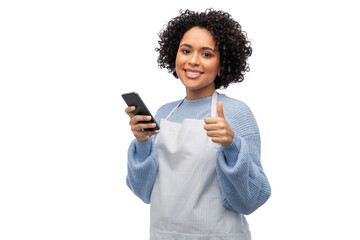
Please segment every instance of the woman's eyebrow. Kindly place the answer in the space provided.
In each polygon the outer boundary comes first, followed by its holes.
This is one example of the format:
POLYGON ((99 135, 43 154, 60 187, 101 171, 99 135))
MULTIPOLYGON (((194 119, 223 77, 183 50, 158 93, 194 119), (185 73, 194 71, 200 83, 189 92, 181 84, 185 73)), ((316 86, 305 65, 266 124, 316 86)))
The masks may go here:
MULTIPOLYGON (((210 47, 203 47, 200 49, 205 50, 209 50, 215 52, 217 51, 210 47)), ((190 44, 184 43, 185 44, 181 44, 180 47, 187 47, 192 48, 192 46, 190 44)))
POLYGON ((209 50, 214 52, 214 53, 217 51, 210 47, 202 47, 201 49, 205 50, 209 50))
POLYGON ((191 48, 193 47, 189 44, 183 43, 185 44, 180 45, 180 47, 187 47, 191 48))

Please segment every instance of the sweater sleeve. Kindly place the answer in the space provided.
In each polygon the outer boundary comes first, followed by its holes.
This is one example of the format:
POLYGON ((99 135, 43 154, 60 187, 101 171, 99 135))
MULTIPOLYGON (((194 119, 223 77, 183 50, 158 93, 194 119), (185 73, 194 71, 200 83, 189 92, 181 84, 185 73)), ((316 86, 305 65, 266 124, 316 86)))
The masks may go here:
POLYGON ((218 151, 216 165, 220 184, 222 201, 224 206, 237 212, 248 215, 252 213, 267 201, 271 194, 271 188, 262 167, 260 160, 260 149, 261 145, 260 141, 260 137, 255 120, 250 112, 248 112, 246 117, 239 121, 233 124, 233 129, 235 133, 235 137, 231 145, 227 147, 221 146, 218 151), (251 131, 244 130, 244 126, 253 126, 251 131))
POLYGON ((129 147, 128 154, 128 174, 126 180, 128 186, 136 196, 138 196, 142 201, 146 203, 150 203, 150 198, 152 189, 156 176, 158 168, 158 163, 156 153, 154 139, 156 138, 153 136, 149 141, 141 142, 136 139, 132 141, 129 147))

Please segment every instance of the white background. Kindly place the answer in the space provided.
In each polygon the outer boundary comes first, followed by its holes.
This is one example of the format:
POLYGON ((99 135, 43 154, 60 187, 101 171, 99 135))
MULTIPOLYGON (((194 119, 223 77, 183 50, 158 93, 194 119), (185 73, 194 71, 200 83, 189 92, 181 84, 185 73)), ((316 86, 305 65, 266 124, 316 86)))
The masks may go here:
POLYGON ((185 93, 183 85, 164 70, 157 69, 157 34, 169 19, 178 15, 179 9, 203 10, 208 7, 228 11, 243 27, 252 43, 253 53, 250 63, 251 70, 245 77, 245 81, 220 91, 247 103, 257 118, 262 138, 262 162, 272 187, 272 196, 266 204, 248 217, 253 239, 295 240, 300 239, 360 239, 358 228, 360 194, 359 159, 359 121, 359 59, 360 53, 359 16, 355 1, 344 0, 340 1, 217 1, 82 1, 78 0, 48 1, 13 1, 0 1, 0 239, 148 239, 149 206, 142 203, 126 186, 127 149, 132 137, 124 110, 126 106, 121 97, 123 92, 138 91, 153 113, 164 103, 182 98, 185 93))

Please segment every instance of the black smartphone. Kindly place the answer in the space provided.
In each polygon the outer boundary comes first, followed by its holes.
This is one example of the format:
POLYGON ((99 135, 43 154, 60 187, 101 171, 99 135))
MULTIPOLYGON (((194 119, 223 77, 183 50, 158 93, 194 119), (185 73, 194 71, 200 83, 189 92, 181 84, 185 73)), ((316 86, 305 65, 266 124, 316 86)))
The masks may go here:
POLYGON ((144 103, 137 92, 131 92, 129 93, 122 94, 122 96, 128 106, 135 106, 136 108, 133 112, 134 115, 144 115, 151 116, 151 120, 149 121, 142 121, 139 123, 155 123, 157 127, 153 128, 148 128, 143 130, 147 131, 151 131, 158 130, 161 128, 159 126, 144 103))

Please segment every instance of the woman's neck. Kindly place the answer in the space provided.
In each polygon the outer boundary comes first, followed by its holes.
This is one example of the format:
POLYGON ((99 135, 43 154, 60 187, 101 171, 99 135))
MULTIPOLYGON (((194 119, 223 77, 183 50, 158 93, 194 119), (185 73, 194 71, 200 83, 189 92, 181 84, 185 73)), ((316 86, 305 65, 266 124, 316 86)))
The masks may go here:
POLYGON ((213 94, 215 90, 215 86, 216 85, 212 84, 208 86, 200 89, 192 89, 186 88, 186 99, 191 100, 195 100, 205 98, 213 95, 213 94))

